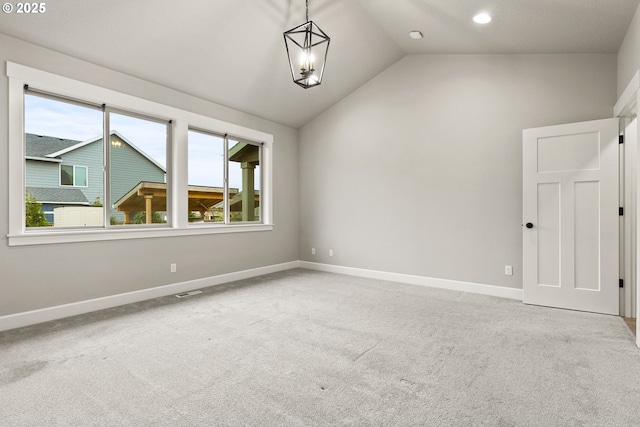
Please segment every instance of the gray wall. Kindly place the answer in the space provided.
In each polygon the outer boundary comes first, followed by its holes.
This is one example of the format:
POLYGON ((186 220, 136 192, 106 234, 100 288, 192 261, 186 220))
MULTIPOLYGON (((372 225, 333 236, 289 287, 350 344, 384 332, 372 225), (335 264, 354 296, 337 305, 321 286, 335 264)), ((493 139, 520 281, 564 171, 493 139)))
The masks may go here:
POLYGON ((6 236, 8 232, 8 183, 7 78, 0 78, 0 172, 0 258, 0 316, 194 279, 291 261, 298 259, 298 190, 296 177, 298 172, 297 130, 270 122, 126 75, 0 35, 0 59, 3 71, 7 60, 76 79, 262 131, 274 134, 274 228, 273 232, 242 233, 87 243, 79 243, 20 247, 8 247, 6 236), (178 273, 169 274, 169 264, 175 262, 178 266, 178 273))
POLYGON ((617 94, 620 96, 630 81, 633 76, 640 68, 640 5, 636 12, 618 52, 617 65, 617 94))
POLYGON ((300 253, 303 260, 354 267, 518 288, 522 287, 521 260, 522 170, 521 129, 610 117, 616 98, 616 55, 411 55, 405 57, 305 126, 300 130, 300 253), (514 266, 513 277, 503 275, 505 264, 514 266), (310 247, 316 247, 317 255, 311 255, 310 247), (334 250, 334 257, 328 257, 329 248, 334 250))

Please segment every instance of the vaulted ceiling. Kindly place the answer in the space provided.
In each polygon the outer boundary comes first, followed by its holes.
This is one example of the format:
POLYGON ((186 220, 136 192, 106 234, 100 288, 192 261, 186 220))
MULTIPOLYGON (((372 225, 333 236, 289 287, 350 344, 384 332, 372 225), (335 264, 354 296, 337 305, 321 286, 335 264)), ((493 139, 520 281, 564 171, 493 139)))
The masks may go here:
POLYGON ((305 21, 305 0, 57 0, 46 4, 46 12, 39 15, 0 14, 0 33, 8 35, 267 119, 294 127, 301 126, 407 54, 436 53, 617 53, 640 0, 310 0, 310 17, 332 38, 322 86, 305 90, 291 83, 282 33, 305 21), (485 27, 470 20, 480 10, 493 14, 493 22, 485 27), (409 30, 420 30, 426 37, 413 41, 408 35, 409 30))

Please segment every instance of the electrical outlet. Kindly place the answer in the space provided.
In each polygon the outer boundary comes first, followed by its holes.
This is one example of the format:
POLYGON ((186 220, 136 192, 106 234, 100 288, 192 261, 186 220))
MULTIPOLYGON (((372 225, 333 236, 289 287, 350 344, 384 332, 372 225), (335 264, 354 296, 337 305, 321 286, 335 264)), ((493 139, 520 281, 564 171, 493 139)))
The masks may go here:
POLYGON ((506 265, 505 268, 505 275, 512 276, 513 274, 513 267, 509 265, 506 265))
POLYGON ((333 251, 331 248, 329 251, 329 256, 332 257, 333 255, 333 251))
POLYGON ((311 248, 311 254, 314 255, 316 254, 316 250, 315 248, 311 248))
POLYGON ((172 263, 171 265, 170 263, 170 271, 171 273, 175 273, 177 270, 177 265, 176 263, 172 263))

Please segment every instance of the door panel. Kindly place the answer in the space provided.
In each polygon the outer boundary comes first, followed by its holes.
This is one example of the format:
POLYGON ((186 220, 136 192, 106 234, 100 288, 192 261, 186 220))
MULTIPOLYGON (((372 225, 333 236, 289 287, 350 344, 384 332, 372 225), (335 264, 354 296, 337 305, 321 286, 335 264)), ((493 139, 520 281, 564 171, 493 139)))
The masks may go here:
POLYGON ((618 119, 602 120, 523 130, 523 221, 532 224, 532 228, 523 227, 523 286, 525 303, 618 315, 619 308, 618 293, 618 119))
POLYGON ((599 134, 596 132, 584 132, 586 133, 539 138, 537 146, 538 152, 538 172, 552 172, 578 170, 591 170, 599 168, 600 153, 599 152, 599 134))
POLYGON ((560 185, 557 183, 543 183, 538 185, 538 218, 537 222, 538 236, 538 246, 537 250, 538 262, 538 284, 546 286, 560 287, 560 185))
POLYGON ((575 236, 574 240, 575 266, 575 288, 583 290, 600 290, 600 270, 599 253, 600 243, 599 228, 600 182, 575 182, 574 187, 574 194, 575 236))

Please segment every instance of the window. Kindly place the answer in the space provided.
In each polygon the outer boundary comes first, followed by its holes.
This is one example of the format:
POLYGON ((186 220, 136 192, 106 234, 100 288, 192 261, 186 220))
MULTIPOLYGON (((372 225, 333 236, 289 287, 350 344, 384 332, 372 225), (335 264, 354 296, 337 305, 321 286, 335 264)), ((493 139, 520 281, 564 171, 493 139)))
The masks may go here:
POLYGON ((86 166, 64 165, 60 165, 60 185, 64 186, 87 187, 87 178, 88 174, 86 166))
POLYGON ((192 130, 188 131, 188 214, 189 222, 193 224, 202 223, 225 223, 225 192, 224 188, 225 174, 225 141, 223 136, 192 130))
POLYGON ((103 150, 100 137, 103 130, 103 113, 99 107, 27 91, 24 95, 24 161, 25 228, 48 227, 87 227, 102 226, 104 222, 104 214, 101 202, 104 198, 102 168, 103 170, 103 150))
POLYGON ((6 72, 9 79, 9 141, 24 141, 9 144, 9 246, 237 232, 272 231, 272 176, 273 136, 265 133, 205 116, 13 63, 7 62, 6 72))
POLYGON ((109 206, 111 206, 110 225, 168 223, 167 202, 166 162, 167 155, 168 123, 121 113, 108 112, 109 132, 110 141, 108 145, 109 155, 109 206))
POLYGON ((57 227, 117 226, 168 223, 166 169, 168 130, 168 122, 115 111, 102 105, 96 112, 78 102, 72 103, 50 94, 44 95, 26 90, 25 95, 25 137, 26 189, 33 197, 27 200, 29 210, 25 214, 25 223, 28 227, 35 223, 57 227), (88 166, 73 165, 78 160, 91 165, 91 170, 107 171, 108 180, 104 181, 102 172, 89 184, 88 166), (55 190, 58 185, 48 174, 48 168, 59 164, 59 187, 80 187, 80 189, 55 190), (45 214, 45 222, 37 211, 38 206, 53 209, 53 216, 45 214), (82 133, 82 129, 90 123, 96 137, 85 139, 88 132, 82 133), (103 132, 105 119, 109 120, 106 156, 103 132), (107 201, 107 221, 103 207, 103 199, 107 201), (29 131, 47 132, 47 135, 34 134, 29 131), (39 219, 28 218, 27 215, 38 215, 39 219), (92 118, 89 122, 86 117, 90 110, 92 118), (62 137, 74 135, 76 139, 62 137), (109 182, 108 189, 103 185, 109 182))
POLYGON ((229 146, 228 153, 229 193, 229 222, 260 222, 260 156, 261 154, 260 145, 254 143, 238 140, 231 139, 227 142, 229 146))
POLYGON ((260 168, 261 144, 196 130, 190 130, 188 143, 189 179, 189 218, 191 223, 216 223, 261 222, 260 198, 261 174, 260 168))

